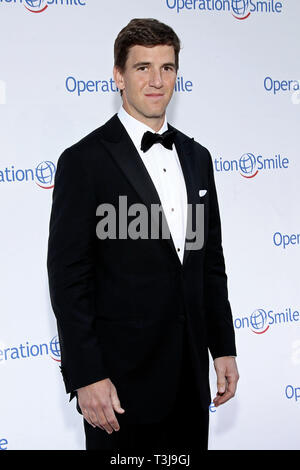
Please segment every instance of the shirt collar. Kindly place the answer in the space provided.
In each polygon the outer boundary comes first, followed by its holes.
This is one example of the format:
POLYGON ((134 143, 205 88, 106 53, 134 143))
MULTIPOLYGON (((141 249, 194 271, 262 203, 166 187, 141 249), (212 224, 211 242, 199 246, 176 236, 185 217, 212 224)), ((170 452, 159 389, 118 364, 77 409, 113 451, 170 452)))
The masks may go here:
MULTIPOLYGON (((154 132, 153 129, 148 126, 127 113, 123 106, 121 106, 118 113, 118 117, 138 150, 140 151, 142 137, 146 131, 154 132)), ((157 133, 161 134, 167 130, 168 130, 167 119, 166 114, 165 119, 163 124, 161 128, 157 133)))

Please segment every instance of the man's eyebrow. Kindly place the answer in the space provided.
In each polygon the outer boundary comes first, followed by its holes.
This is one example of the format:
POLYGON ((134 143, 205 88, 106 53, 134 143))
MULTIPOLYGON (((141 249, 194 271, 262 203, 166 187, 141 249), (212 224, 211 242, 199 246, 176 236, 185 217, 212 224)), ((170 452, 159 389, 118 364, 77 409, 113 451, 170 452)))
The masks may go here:
MULTIPOLYGON (((134 67, 135 69, 139 67, 151 65, 151 62, 138 62, 133 65, 133 69, 134 67)), ((166 63, 162 64, 162 67, 168 66, 172 66, 172 67, 176 68, 175 63, 171 62, 166 63)))
POLYGON ((150 62, 138 62, 134 64, 133 67, 134 68, 138 68, 138 67, 150 65, 150 62))
POLYGON ((171 66, 175 68, 176 68, 176 67, 175 63, 171 62, 167 62, 169 63, 164 63, 163 66, 171 66))

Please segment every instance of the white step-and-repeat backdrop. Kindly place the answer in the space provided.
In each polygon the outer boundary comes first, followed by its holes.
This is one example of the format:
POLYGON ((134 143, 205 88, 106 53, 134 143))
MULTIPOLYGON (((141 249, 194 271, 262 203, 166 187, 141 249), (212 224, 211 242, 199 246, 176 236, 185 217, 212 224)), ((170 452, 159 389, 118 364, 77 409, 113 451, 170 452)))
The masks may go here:
MULTIPOLYGON (((300 41, 299 31, 300 3, 296 0, 269 1, 223 0, 43 0, 0 0, 0 202, 1 206, 0 381, 0 449, 84 449, 84 436, 81 416, 76 412, 74 400, 69 405, 59 368, 60 358, 55 319, 50 305, 46 265, 48 232, 53 183, 57 160, 63 150, 106 121, 120 107, 120 97, 112 77, 114 39, 122 27, 135 17, 154 17, 172 26, 182 40, 180 67, 173 100, 168 110, 168 121, 207 147, 212 153, 223 227, 223 240, 237 343, 240 380, 236 397, 218 409, 210 407, 210 449, 300 449, 300 315, 299 282, 300 250, 299 191, 300 71, 299 67, 300 41)), ((216 378, 211 367, 211 385, 213 396, 216 391, 216 378)))

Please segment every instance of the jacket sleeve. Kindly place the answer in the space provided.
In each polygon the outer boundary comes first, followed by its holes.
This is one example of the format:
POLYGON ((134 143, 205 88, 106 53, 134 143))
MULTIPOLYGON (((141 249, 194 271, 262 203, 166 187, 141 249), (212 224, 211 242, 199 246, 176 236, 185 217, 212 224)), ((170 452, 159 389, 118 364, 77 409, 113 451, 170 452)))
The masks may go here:
POLYGON ((208 151, 209 195, 210 193, 209 202, 208 231, 204 268, 204 291, 206 318, 208 333, 208 345, 213 359, 224 356, 236 356, 235 338, 231 308, 228 298, 227 281, 222 245, 220 217, 211 156, 208 151))
MULTIPOLYGON (((102 358, 101 347, 95 333, 95 302, 94 298, 95 286, 95 245, 96 233, 95 229, 96 201, 92 178, 92 172, 83 161, 83 153, 72 148, 65 150, 58 160, 53 192, 49 231, 47 263, 50 297, 53 310, 56 317, 61 350, 61 369, 67 393, 72 392, 79 388, 103 379, 107 377, 102 358)), ((75 394, 71 393, 71 400, 75 394)))

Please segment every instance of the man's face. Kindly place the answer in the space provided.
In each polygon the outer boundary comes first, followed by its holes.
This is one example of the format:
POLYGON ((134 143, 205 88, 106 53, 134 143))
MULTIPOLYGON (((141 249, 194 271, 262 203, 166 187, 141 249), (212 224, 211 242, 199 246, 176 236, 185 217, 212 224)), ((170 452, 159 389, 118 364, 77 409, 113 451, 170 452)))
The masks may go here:
POLYGON ((165 113, 166 108, 172 96, 177 75, 175 63, 175 54, 173 46, 161 45, 150 47, 136 45, 130 48, 124 71, 122 72, 115 67, 114 72, 115 81, 119 89, 123 91, 123 106, 127 112, 137 119, 147 124, 154 119, 163 118, 165 113))

